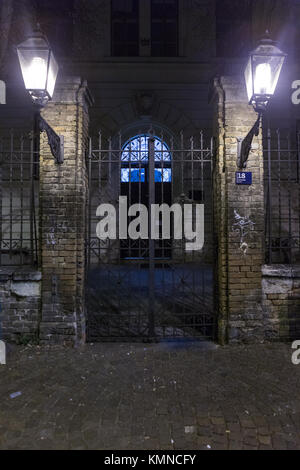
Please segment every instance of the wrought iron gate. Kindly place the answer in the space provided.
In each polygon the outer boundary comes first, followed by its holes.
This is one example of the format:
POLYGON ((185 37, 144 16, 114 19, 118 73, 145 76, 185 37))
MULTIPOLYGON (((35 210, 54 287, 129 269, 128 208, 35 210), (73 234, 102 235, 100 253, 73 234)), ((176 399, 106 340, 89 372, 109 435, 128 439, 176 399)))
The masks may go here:
POLYGON ((39 157, 38 140, 33 132, 16 133, 12 130, 6 134, 0 136, 0 266, 21 266, 25 265, 36 266, 38 262, 39 245, 38 234, 39 190, 39 157))
POLYGON ((266 259, 266 264, 298 264, 300 261, 300 160, 299 156, 300 148, 300 131, 294 132, 289 129, 283 130, 267 128, 264 134, 264 165, 265 187, 266 233, 265 237, 266 259))
MULTIPOLYGON (((100 132, 96 140, 91 138, 87 164, 89 189, 87 244, 86 242, 87 276, 86 296, 87 310, 87 333, 89 341, 117 340, 139 340, 151 341, 161 339, 210 339, 214 337, 213 283, 212 208, 212 139, 207 146, 202 132, 196 137, 186 138, 182 132, 177 139, 164 135, 157 128, 131 137, 104 138, 100 132), (121 234, 119 196, 127 199, 128 207, 136 204, 145 206, 150 210, 153 204, 178 205, 183 208, 185 204, 204 204, 205 212, 205 243, 203 249, 196 251, 187 250, 186 239, 174 239, 172 230, 169 239, 162 239, 162 219, 158 221, 159 240, 145 239, 128 239, 124 234, 113 239, 99 239, 96 230, 100 220, 96 209, 102 204, 110 204, 115 208, 117 231, 121 234)), ((127 216, 127 224, 131 223, 134 218, 127 216)), ((149 233, 151 233, 151 217, 149 217, 149 233)))

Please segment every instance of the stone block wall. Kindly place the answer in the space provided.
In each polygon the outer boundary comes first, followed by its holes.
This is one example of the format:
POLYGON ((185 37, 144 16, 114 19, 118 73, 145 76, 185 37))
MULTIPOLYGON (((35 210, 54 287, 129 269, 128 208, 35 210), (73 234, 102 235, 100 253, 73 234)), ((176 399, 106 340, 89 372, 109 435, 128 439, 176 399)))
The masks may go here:
POLYGON ((300 340, 300 266, 274 265, 265 265, 262 269, 263 278, 262 282, 263 290, 263 302, 265 314, 265 335, 267 340, 300 340))
POLYGON ((39 334, 39 328, 41 316, 41 273, 37 271, 27 270, 20 270, 20 268, 14 269, 0 269, 0 339, 8 342, 25 343, 29 341, 37 341, 39 334))

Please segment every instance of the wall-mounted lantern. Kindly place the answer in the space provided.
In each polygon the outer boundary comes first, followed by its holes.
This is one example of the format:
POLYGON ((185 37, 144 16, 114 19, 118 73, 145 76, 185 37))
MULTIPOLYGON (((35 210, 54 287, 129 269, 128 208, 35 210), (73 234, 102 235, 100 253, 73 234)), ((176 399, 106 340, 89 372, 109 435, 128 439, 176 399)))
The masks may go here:
POLYGON ((17 46, 17 52, 20 65, 26 90, 28 91, 37 109, 37 113, 38 127, 41 132, 46 131, 52 154, 55 159, 56 163, 63 163, 64 155, 63 136, 59 136, 55 132, 40 115, 40 110, 52 99, 54 91, 59 68, 52 50, 46 37, 41 31, 38 25, 38 29, 26 40, 17 46))
POLYGON ((238 144, 238 165, 241 169, 246 168, 247 162, 251 148, 253 137, 259 133, 259 129, 261 118, 272 96, 274 95, 279 78, 286 56, 275 44, 271 39, 267 30, 265 37, 260 42, 257 48, 250 53, 245 72, 245 78, 247 91, 249 102, 258 114, 258 119, 249 133, 244 139, 239 139, 238 144))

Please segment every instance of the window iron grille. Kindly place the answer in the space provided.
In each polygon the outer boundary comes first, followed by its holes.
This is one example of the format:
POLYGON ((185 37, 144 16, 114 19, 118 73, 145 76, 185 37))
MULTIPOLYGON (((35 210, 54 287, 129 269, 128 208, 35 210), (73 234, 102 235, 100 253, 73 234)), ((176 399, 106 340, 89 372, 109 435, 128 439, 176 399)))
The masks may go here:
POLYGON ((9 135, 0 136, 0 266, 36 266, 38 262, 38 221, 39 199, 39 152, 36 146, 37 142, 33 132, 19 135, 12 130, 9 135))

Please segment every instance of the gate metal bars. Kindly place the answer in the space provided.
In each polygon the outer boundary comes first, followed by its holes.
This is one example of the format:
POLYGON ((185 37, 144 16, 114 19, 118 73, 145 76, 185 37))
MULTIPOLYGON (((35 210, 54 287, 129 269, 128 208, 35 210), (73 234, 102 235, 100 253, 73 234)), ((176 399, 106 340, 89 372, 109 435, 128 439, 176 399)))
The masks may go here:
MULTIPOLYGON (((186 138, 182 132, 177 139, 162 134, 158 128, 149 132, 141 132, 135 136, 119 137, 106 139, 100 132, 96 141, 91 138, 87 165, 89 185, 88 224, 86 248, 87 270, 87 332, 89 341, 137 340, 152 341, 162 339, 210 339, 214 337, 213 287, 212 172, 212 138, 209 146, 205 146, 203 132, 196 137, 186 138), (119 231, 119 196, 127 197, 128 205, 143 204, 149 209, 152 204, 194 204, 205 204, 205 244, 201 251, 187 251, 186 239, 176 240, 171 236, 169 240, 135 239, 121 238, 101 240, 97 237, 96 228, 100 220, 96 213, 99 205, 109 203, 116 209, 117 231, 119 231)), ((162 223, 160 219, 159 231, 162 235, 162 223)), ((133 219, 128 216, 126 222, 131 223, 133 219)))
POLYGON ((265 186, 266 230, 266 263, 274 264, 292 264, 300 262, 300 160, 299 156, 300 146, 300 131, 294 133, 289 130, 275 130, 267 129, 264 136, 264 164, 265 186))
POLYGON ((0 136, 0 266, 21 266, 26 265, 35 266, 38 262, 38 209, 39 193, 38 189, 39 185, 38 177, 39 173, 39 154, 37 142, 33 133, 25 133, 21 135, 16 135, 12 130, 8 135, 0 136))

